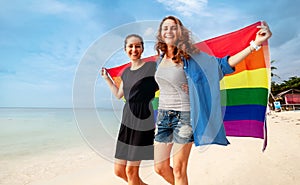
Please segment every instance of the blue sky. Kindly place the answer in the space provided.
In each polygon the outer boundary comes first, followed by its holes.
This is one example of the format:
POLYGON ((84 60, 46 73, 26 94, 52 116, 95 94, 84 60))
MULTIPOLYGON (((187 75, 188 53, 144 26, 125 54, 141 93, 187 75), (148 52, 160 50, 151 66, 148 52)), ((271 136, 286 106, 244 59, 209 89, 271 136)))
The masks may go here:
MULTIPOLYGON (((298 9, 300 2, 296 1, 292 3, 290 1, 282 0, 273 1, 269 0, 262 1, 258 0, 247 1, 231 0, 150 0, 133 0, 129 1, 121 0, 106 1, 90 0, 44 0, 38 1, 32 0, 15 0, 13 1, 0 1, 0 54, 1 58, 0 67, 0 107, 72 107, 73 84, 77 69, 83 57, 92 44, 107 33, 121 25, 142 21, 154 20, 158 21, 167 15, 174 15, 180 18, 184 24, 197 36, 199 40, 203 40, 236 30, 260 20, 266 20, 271 28, 273 35, 269 42, 270 46, 271 59, 276 61, 275 65, 278 69, 274 72, 284 80, 292 76, 300 76, 299 66, 300 62, 299 52, 300 44, 299 24, 300 16, 298 9)), ((111 106, 111 94, 100 77, 95 84, 95 100, 97 106, 111 106)), ((151 47, 147 47, 148 54, 155 54, 151 47)))

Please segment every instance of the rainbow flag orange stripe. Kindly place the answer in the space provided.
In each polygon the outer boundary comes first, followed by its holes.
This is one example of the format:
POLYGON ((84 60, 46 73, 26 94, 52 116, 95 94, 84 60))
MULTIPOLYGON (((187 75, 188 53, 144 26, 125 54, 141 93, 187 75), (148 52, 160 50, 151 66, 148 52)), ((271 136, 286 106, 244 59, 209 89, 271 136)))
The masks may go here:
MULTIPOLYGON (((266 41, 260 50, 253 52, 235 67, 235 71, 233 74, 227 75, 220 81, 220 89, 222 100, 221 104, 224 111, 224 123, 227 136, 233 136, 252 137, 265 139, 264 148, 266 147, 266 130, 265 115, 268 97, 270 80, 270 63, 268 43, 266 41)), ((245 48, 249 45, 250 41, 255 39, 256 33, 261 22, 257 22, 239 30, 194 44, 200 49, 200 50, 217 57, 223 57, 228 55, 232 56, 245 48)), ((125 64, 118 67, 108 69, 108 72, 115 81, 117 85, 122 71, 131 64, 125 64)), ((156 57, 154 56, 143 59, 147 61, 155 61, 156 57)), ((158 92, 154 101, 155 109, 157 109, 157 104, 159 92, 158 92)))

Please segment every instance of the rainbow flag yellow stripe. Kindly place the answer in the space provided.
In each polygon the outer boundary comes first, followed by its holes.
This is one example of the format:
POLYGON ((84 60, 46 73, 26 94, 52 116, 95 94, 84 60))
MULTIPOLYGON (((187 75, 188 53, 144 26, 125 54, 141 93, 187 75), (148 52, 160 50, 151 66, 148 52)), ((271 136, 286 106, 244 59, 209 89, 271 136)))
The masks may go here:
POLYGON ((264 88, 268 89, 269 85, 269 78, 268 73, 269 75, 269 69, 267 68, 259 68, 261 69, 251 70, 245 70, 235 74, 236 75, 232 75, 226 76, 220 81, 220 89, 222 90, 226 89, 245 88, 255 88, 257 87, 264 88))

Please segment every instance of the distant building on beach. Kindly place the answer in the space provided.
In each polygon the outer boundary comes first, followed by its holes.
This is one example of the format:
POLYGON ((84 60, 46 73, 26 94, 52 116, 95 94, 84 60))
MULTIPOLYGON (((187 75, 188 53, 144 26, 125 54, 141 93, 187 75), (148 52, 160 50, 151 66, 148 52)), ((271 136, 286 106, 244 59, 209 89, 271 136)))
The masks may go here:
POLYGON ((276 101, 280 101, 282 105, 282 108, 286 110, 295 110, 300 108, 300 90, 294 89, 290 89, 285 91, 284 91, 276 95, 274 98, 276 101))

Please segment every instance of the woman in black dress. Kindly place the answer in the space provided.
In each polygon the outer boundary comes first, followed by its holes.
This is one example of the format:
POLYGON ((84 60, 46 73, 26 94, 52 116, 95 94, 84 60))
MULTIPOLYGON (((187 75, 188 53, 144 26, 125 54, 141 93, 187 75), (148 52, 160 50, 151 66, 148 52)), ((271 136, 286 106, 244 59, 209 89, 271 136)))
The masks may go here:
POLYGON ((119 99, 124 96, 126 102, 123 109, 122 119, 116 147, 115 159, 115 174, 123 179, 130 184, 146 184, 139 178, 139 167, 142 160, 153 160, 154 151, 153 149, 154 131, 155 125, 153 108, 151 102, 155 95, 155 91, 159 88, 154 79, 154 75, 156 68, 156 62, 144 62, 140 59, 144 49, 143 40, 139 35, 133 34, 127 36, 125 40, 125 51, 131 60, 131 66, 125 69, 121 77, 122 81, 118 89, 115 85, 110 78, 109 78, 104 68, 102 71, 102 76, 108 84, 113 94, 119 99))

